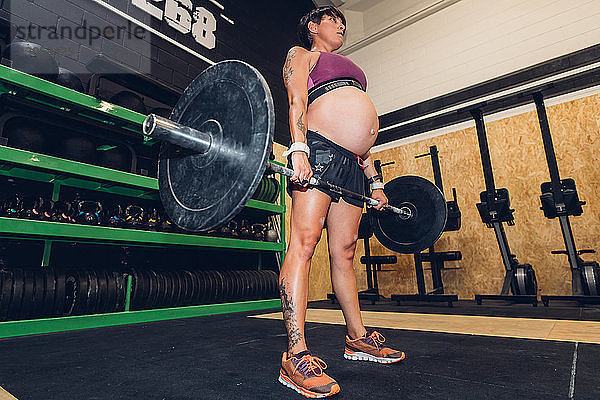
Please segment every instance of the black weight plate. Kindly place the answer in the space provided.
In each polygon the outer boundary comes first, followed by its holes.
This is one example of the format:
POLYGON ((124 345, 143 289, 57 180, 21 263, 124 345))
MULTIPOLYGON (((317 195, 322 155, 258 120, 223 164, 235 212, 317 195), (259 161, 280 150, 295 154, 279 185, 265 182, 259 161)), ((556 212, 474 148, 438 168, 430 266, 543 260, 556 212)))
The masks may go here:
POLYGON ((261 288, 262 290, 261 282, 262 280, 259 271, 253 270, 248 271, 250 272, 253 277, 255 284, 254 300, 255 299, 260 299, 261 295, 261 288))
POLYGON ((214 275, 217 282, 216 300, 221 302, 226 300, 227 296, 227 289, 225 282, 224 276, 221 272, 222 271, 217 271, 214 271, 214 275))
POLYGON ((224 288, 224 284, 222 276, 219 271, 215 270, 213 272, 213 276, 215 280, 216 284, 215 296, 215 300, 219 302, 222 302, 224 297, 225 292, 224 288))
POLYGON ((174 294, 174 280, 171 271, 163 271, 163 274, 165 278, 166 284, 165 306, 170 308, 173 304, 174 294))
POLYGON ((196 295, 198 291, 198 282, 196 277, 194 276, 192 272, 188 270, 184 270, 184 272, 187 278, 189 287, 186 303, 186 305, 194 305, 194 300, 196 295))
POLYGON ((72 315, 75 311, 76 300, 78 292, 78 279, 75 271, 70 271, 64 274, 65 277, 64 300, 63 308, 64 312, 63 316, 68 316, 72 315))
POLYGON ((78 282, 77 291, 75 301, 74 315, 79 315, 88 314, 87 305, 87 300, 89 284, 87 271, 77 271, 75 272, 78 282))
POLYGON ((183 284, 182 284, 180 275, 178 271, 172 271, 171 274, 172 274, 173 284, 173 293, 172 306, 175 307, 180 305, 181 298, 183 294, 182 292, 183 288, 183 284))
POLYGON ((33 317, 40 317, 44 315, 44 301, 46 288, 45 277, 45 269, 40 268, 33 271, 35 284, 34 283, 33 310, 33 317))
POLYGON ((64 270, 54 269, 54 275, 56 283, 55 301, 54 308, 56 316, 62 316, 64 313, 66 301, 66 278, 64 270))
POLYGON ((246 270, 242 270, 243 275, 244 274, 246 281, 246 298, 249 300, 253 300, 254 294, 254 280, 252 276, 250 271, 246 270))
POLYGON ((263 270, 262 273, 263 278, 265 285, 263 295, 265 299, 273 297, 272 296, 273 287, 272 282, 272 276, 271 271, 267 270, 263 270))
POLYGON ((164 307, 165 303, 166 293, 166 281, 164 275, 161 271, 155 271, 156 275, 157 291, 156 304, 155 304, 157 308, 159 308, 164 307))
POLYGON ((34 302, 34 288, 35 284, 34 271, 27 269, 23 270, 24 276, 24 283, 21 307, 18 319, 26 319, 30 318, 33 314, 34 302))
POLYGON ((528 296, 529 295, 537 295, 538 289, 538 285, 536 276, 533 267, 529 266, 527 269, 527 283, 526 287, 528 296))
POLYGON ((205 271, 199 270, 195 270, 194 273, 198 280, 199 284, 199 288, 197 304, 202 304, 208 302, 208 298, 210 293, 211 287, 210 282, 206 276, 205 271))
POLYGON ((144 305, 144 309, 153 308, 157 307, 158 301, 158 280, 156 272, 152 270, 148 270, 149 286, 149 296, 148 301, 146 305, 144 305))
POLYGON ((271 279, 272 281, 272 288, 271 297, 274 298, 278 298, 280 297, 279 288, 279 275, 276 271, 271 271, 272 275, 271 279))
POLYGON ((108 292, 108 281, 106 271, 102 270, 97 270, 96 273, 98 285, 98 297, 96 306, 95 313, 103 313, 107 312, 108 292))
POLYGON ((595 263, 585 263, 581 268, 581 272, 583 288, 584 294, 590 296, 598 296, 600 292, 599 290, 600 278, 600 271, 598 271, 598 265, 595 263))
POLYGON ((212 291, 212 282, 207 274, 205 270, 196 270, 195 273, 199 280, 202 289, 200 299, 199 299, 201 304, 210 302, 210 298, 212 291))
POLYGON ((137 299, 135 305, 135 310, 140 310, 145 308, 149 302, 150 296, 150 281, 151 279, 147 271, 139 270, 137 271, 138 281, 138 294, 137 299))
POLYGON ((237 291, 235 285, 235 279, 232 272, 228 270, 225 270, 221 272, 224 276, 225 281, 225 285, 227 288, 227 301, 232 302, 230 301, 235 301, 237 296, 237 291))
POLYGON ((116 310, 117 302, 117 282, 113 272, 111 271, 106 271, 107 281, 107 289, 108 295, 106 307, 106 312, 113 312, 116 310))
POLYGON ((244 270, 240 270, 238 271, 239 273, 241 278, 242 284, 242 298, 247 301, 250 297, 250 285, 249 274, 244 270))
POLYGON ((41 312, 43 316, 50 317, 55 315, 55 310, 54 310, 56 298, 56 281, 53 269, 46 267, 43 270, 45 290, 44 294, 43 305, 41 312))
POLYGON ((232 272, 231 270, 234 279, 235 293, 235 300, 238 301, 242 300, 243 296, 243 285, 242 278, 238 270, 233 270, 232 272))
POLYGON ((218 273, 221 277, 222 283, 222 289, 223 287, 222 295, 221 297, 224 302, 226 302, 230 301, 231 295, 231 287, 229 275, 227 271, 223 270, 219 270, 218 273))
POLYGON ((180 295, 178 301, 178 306, 183 306, 188 305, 189 292, 191 288, 188 275, 182 270, 177 270, 177 275, 179 280, 180 288, 180 295))
POLYGON ((223 270, 218 271, 221 276, 223 287, 223 301, 227 302, 231 300, 233 294, 230 275, 229 275, 227 271, 223 270))
POLYGON ((412 211, 412 217, 408 218, 386 211, 378 212, 374 210, 370 214, 371 223, 376 237, 382 245, 393 251, 406 254, 418 253, 432 246, 440 237, 446 224, 447 214, 447 205, 443 195, 437 186, 424 178, 417 176, 405 175, 394 179, 385 184, 384 192, 388 199, 390 205, 401 208, 406 207, 412 211))
POLYGON ((182 270, 181 272, 185 281, 185 285, 186 289, 184 298, 182 304, 187 306, 193 304, 193 298, 196 292, 197 288, 197 281, 189 270, 182 270))
POLYGON ((133 270, 131 271, 132 281, 132 282, 130 302, 130 309, 136 309, 136 307, 139 301, 141 285, 139 281, 140 281, 139 271, 133 270))
POLYGON ((253 299, 256 300, 259 298, 260 294, 260 279, 258 275, 258 271, 253 270, 249 270, 250 273, 252 277, 254 289, 253 292, 253 299))
POLYGON ((260 299, 264 299, 266 297, 268 281, 266 280, 266 276, 264 272, 265 271, 259 270, 261 271, 256 271, 259 283, 259 297, 260 299))
POLYGON ((98 305, 99 287, 98 282, 98 278, 94 270, 89 270, 88 273, 89 285, 88 290, 87 313, 92 314, 96 313, 96 310, 98 305))
POLYGON ((202 293, 204 289, 203 283, 198 275, 196 270, 191 269, 187 271, 191 274, 193 285, 193 292, 191 298, 191 304, 196 305, 201 303, 202 293))
POLYGON ((187 87, 172 111, 171 120, 195 129, 213 133, 213 145, 208 152, 201 154, 193 153, 163 141, 160 153, 158 175, 160 196, 166 212, 176 225, 190 231, 207 231, 229 221, 242 210, 260 183, 270 154, 274 131, 274 110, 273 101, 267 83, 256 69, 242 61, 223 61, 206 69, 187 87))
POLYGON ((115 272, 116 279, 117 285, 117 307, 115 311, 120 312, 125 311, 126 295, 128 284, 128 275, 124 273, 120 272, 115 272))
POLYGON ((19 269, 14 269, 13 281, 11 299, 8 312, 8 319, 12 320, 14 319, 18 319, 21 308, 22 298, 23 300, 24 282, 24 275, 23 270, 19 269))
POLYGON ((14 275, 12 271, 8 270, 0 270, 1 283, 0 292, 0 321, 5 321, 8 316, 8 311, 11 301, 12 289, 13 285, 14 275))
POLYGON ((181 270, 176 270, 176 274, 179 284, 178 299, 177 297, 176 304, 178 306, 182 306, 186 304, 189 289, 188 282, 188 278, 186 274, 181 270))
POLYGON ((218 296, 220 291, 219 284, 219 279, 214 270, 205 271, 209 274, 208 275, 212 286, 210 297, 211 295, 211 302, 215 302, 218 301, 218 296))
POLYGON ((202 271, 202 277, 204 278, 206 287, 205 296, 205 297, 204 301, 210 303, 214 302, 215 300, 216 282, 211 271, 209 270, 205 270, 207 271, 202 271))

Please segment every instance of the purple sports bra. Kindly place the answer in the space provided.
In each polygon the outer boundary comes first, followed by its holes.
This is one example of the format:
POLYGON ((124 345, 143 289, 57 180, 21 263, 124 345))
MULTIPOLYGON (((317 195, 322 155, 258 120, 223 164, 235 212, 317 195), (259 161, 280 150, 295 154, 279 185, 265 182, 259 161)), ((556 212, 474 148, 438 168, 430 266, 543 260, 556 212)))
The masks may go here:
POLYGON ((309 75, 308 82, 308 87, 309 91, 313 87, 323 82, 338 78, 352 78, 359 81, 364 91, 366 91, 367 84, 366 77, 362 70, 350 60, 344 56, 327 52, 320 52, 320 56, 316 64, 309 75))

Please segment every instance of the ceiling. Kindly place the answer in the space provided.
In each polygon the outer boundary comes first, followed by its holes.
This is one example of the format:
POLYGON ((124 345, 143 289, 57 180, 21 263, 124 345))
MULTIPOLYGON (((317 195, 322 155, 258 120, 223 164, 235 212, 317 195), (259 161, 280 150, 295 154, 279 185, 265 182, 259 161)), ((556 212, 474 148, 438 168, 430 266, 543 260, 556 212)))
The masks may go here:
POLYGON ((344 13, 347 21, 347 37, 340 53, 347 55, 396 31, 414 23, 461 0, 312 0, 316 6, 335 5, 344 13))

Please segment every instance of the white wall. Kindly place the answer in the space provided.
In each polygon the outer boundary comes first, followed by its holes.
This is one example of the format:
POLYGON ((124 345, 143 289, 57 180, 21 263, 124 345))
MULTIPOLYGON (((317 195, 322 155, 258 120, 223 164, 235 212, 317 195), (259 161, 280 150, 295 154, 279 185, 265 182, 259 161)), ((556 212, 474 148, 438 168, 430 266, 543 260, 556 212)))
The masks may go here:
POLYGON ((347 55, 351 59, 363 68, 368 78, 368 91, 380 115, 528 67, 538 63, 600 43, 600 0, 462 0, 457 3, 347 55))

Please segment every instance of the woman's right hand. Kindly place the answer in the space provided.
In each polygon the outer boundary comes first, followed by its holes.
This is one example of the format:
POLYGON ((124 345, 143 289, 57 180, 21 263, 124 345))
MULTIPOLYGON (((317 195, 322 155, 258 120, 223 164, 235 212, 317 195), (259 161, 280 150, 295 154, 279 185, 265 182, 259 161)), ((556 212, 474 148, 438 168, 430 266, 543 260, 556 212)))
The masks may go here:
POLYGON ((313 175, 313 172, 309 163, 308 158, 306 153, 299 151, 297 151, 291 154, 291 160, 293 168, 294 173, 292 177, 290 178, 291 182, 304 187, 308 186, 310 180, 313 175))

